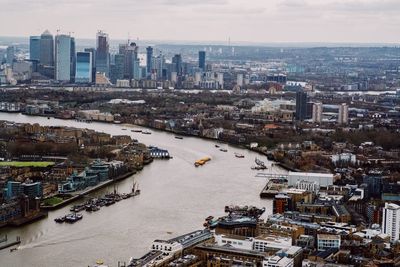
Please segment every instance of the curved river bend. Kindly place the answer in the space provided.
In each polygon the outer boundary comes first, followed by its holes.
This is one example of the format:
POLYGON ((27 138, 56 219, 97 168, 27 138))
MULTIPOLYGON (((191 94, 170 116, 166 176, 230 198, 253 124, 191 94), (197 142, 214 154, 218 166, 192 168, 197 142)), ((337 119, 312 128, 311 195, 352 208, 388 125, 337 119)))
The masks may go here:
MULTIPOLYGON (((222 216, 225 205, 253 205, 267 208, 266 215, 272 213, 272 201, 259 199, 259 193, 265 184, 265 179, 255 177, 256 172, 251 170, 255 157, 261 157, 253 152, 227 145, 221 145, 229 150, 225 153, 214 147, 215 142, 187 136, 183 140, 175 139, 173 134, 151 130, 152 135, 130 132, 133 126, 97 123, 86 123, 69 120, 48 119, 44 117, 33 117, 20 114, 0 113, 0 119, 20 123, 37 123, 50 126, 67 126, 90 129, 115 135, 129 135, 148 145, 153 145, 168 149, 174 159, 168 160, 156 160, 134 176, 117 183, 119 192, 130 192, 134 179, 140 184, 141 195, 117 203, 109 207, 104 207, 96 213, 83 212, 83 220, 73 225, 55 223, 53 219, 69 212, 69 206, 50 212, 47 218, 19 228, 0 228, 0 235, 7 234, 10 240, 21 235, 22 243, 19 249, 12 253, 7 249, 0 251, 0 266, 12 267, 17 266, 86 266, 94 264, 96 260, 101 259, 111 266, 116 266, 118 261, 128 261, 131 256, 138 257, 147 252, 149 247, 154 239, 167 239, 201 228, 205 218, 210 215, 222 216), (213 159, 203 167, 194 168, 193 161, 205 156, 209 156, 213 159), (244 159, 235 158, 234 151, 245 155, 244 159)), ((269 168, 266 172, 283 173, 287 171, 271 165, 266 158, 262 157, 269 168)), ((94 196, 113 191, 111 186, 90 195, 94 196)))

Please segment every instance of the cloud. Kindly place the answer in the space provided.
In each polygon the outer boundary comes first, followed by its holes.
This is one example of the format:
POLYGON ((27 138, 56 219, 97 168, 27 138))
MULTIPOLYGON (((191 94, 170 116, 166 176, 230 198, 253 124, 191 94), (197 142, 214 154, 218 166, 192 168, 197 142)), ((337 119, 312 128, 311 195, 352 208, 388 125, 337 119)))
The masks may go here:
POLYGON ((58 28, 68 31, 74 31, 77 37, 93 37, 97 29, 103 29, 110 33, 111 38, 124 38, 129 31, 142 39, 209 40, 220 40, 230 36, 234 39, 245 41, 322 41, 342 41, 399 42, 400 37, 396 28, 400 23, 400 0, 0 0, 0 25, 9 25, 5 27, 0 27, 0 35, 23 35, 38 34, 48 27, 53 33, 58 28), (375 36, 370 33, 376 28, 375 36))

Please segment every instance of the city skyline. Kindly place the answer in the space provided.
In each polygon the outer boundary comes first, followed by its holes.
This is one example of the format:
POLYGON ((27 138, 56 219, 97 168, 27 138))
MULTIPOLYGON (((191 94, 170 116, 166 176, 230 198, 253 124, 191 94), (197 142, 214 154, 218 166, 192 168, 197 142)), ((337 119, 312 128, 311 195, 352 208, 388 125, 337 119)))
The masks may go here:
POLYGON ((331 0, 322 2, 313 0, 272 0, 267 3, 261 0, 243 1, 224 0, 194 1, 169 0, 135 1, 125 1, 121 0, 116 3, 108 0, 98 1, 60 1, 54 2, 45 0, 33 1, 27 0, 15 2, 7 0, 1 0, 0 5, 5 12, 0 12, 0 23, 13 22, 13 27, 1 27, 0 36, 21 36, 38 35, 47 28, 54 34, 59 30, 64 33, 71 33, 78 38, 93 38, 98 29, 102 29, 114 39, 135 39, 180 41, 184 40, 209 42, 213 41, 228 42, 229 37, 232 42, 266 43, 287 42, 367 43, 396 43, 400 42, 397 32, 400 19, 396 15, 400 9, 400 2, 393 0, 378 1, 374 0, 355 1, 331 0), (27 20, 35 23, 26 24, 27 20), (83 21, 85 26, 81 27, 83 21))

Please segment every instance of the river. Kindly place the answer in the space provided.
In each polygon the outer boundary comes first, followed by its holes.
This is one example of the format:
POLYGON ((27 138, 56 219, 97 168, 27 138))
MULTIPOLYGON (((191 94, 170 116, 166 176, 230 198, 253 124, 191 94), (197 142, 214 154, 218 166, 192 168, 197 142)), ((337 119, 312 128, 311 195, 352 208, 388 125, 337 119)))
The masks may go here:
MULTIPOLYGON (((19 228, 0 228, 0 235, 7 234, 10 240, 20 235, 22 242, 18 250, 11 253, 8 249, 0 251, 0 266, 14 267, 12 266, 85 266, 92 265, 101 258, 110 266, 117 266, 118 261, 127 262, 130 257, 139 257, 146 253, 153 239, 167 239, 201 228, 205 218, 210 215, 219 216, 224 215, 224 205, 253 205, 267 208, 265 215, 272 213, 272 201, 259 199, 259 194, 265 184, 265 179, 255 177, 256 171, 250 170, 256 156, 263 159, 269 168, 266 172, 285 173, 286 171, 276 166, 272 167, 265 157, 260 157, 257 153, 224 144, 220 145, 229 151, 225 153, 214 147, 215 142, 187 136, 183 140, 175 139, 173 134, 160 131, 151 130, 152 135, 130 132, 133 126, 98 123, 86 123, 69 120, 62 120, 51 118, 26 116, 21 114, 0 113, 0 119, 20 123, 37 123, 50 126, 67 126, 90 129, 115 135, 129 135, 148 145, 155 145, 168 150, 174 159, 169 160, 156 160, 141 171, 117 184, 119 192, 129 192, 135 179, 139 184, 141 191, 139 196, 122 201, 93 213, 82 212, 85 217, 74 225, 54 223, 54 218, 67 214, 70 206, 50 212, 47 218, 19 228), (194 161, 205 156, 209 156, 213 159, 202 167, 194 168, 194 161), (242 154, 246 157, 242 159, 234 157, 234 151, 242 154)), ((112 185, 88 196, 95 196, 112 191, 112 185)))

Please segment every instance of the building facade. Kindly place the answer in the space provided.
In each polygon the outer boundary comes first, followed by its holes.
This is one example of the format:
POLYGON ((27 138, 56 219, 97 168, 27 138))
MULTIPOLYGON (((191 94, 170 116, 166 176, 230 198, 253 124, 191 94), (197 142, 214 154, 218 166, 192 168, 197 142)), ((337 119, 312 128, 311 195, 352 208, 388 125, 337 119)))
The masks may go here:
POLYGON ((67 82, 68 81, 69 82, 71 78, 71 37, 68 35, 57 35, 55 39, 55 79, 59 81, 67 82))
POLYGON ((77 52, 76 57, 76 67, 75 82, 78 83, 92 83, 92 53, 90 52, 77 52))
POLYGON ((400 232, 400 206, 393 203, 385 203, 385 206, 383 210, 382 221, 382 233, 390 235, 390 239, 393 243, 394 242, 399 240, 400 232))

